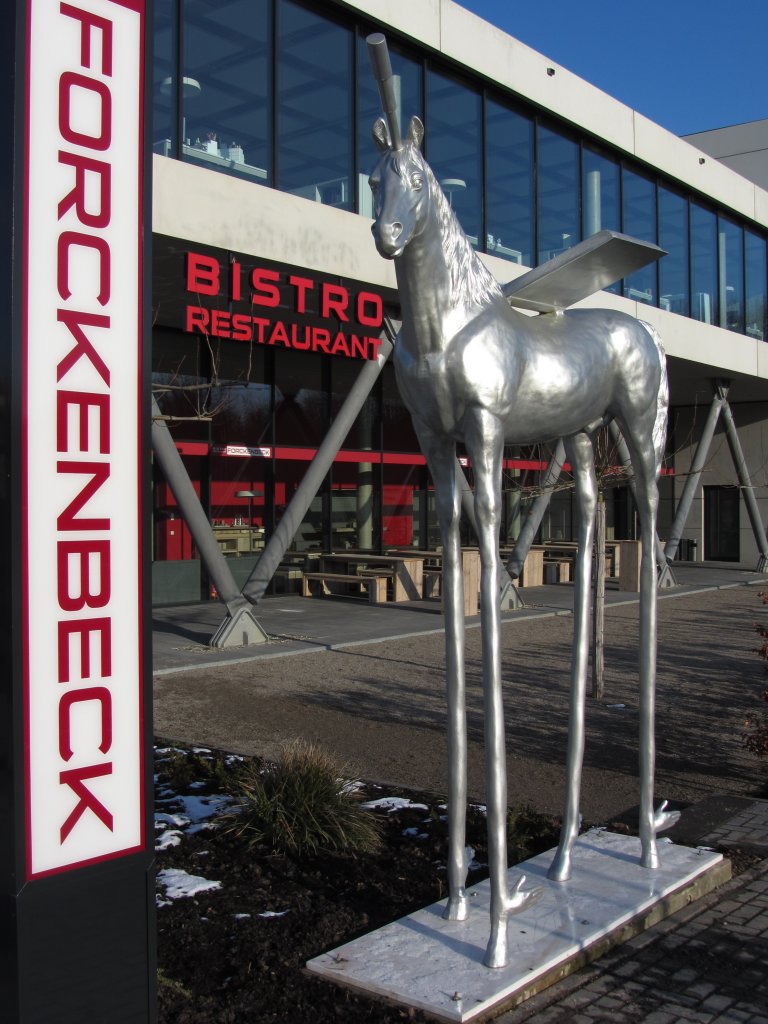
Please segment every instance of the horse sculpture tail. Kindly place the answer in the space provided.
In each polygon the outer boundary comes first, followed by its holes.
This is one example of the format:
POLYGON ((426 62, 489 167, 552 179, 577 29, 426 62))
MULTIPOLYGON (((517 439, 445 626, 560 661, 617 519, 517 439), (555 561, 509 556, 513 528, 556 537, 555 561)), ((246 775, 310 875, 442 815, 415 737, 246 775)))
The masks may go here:
POLYGON ((660 366, 660 378, 657 396, 657 408, 652 437, 655 455, 655 467, 657 480, 660 473, 665 451, 665 446, 667 431, 669 396, 669 390, 666 357, 659 334, 655 327, 645 321, 640 321, 642 325, 649 333, 656 347, 658 353, 660 366))

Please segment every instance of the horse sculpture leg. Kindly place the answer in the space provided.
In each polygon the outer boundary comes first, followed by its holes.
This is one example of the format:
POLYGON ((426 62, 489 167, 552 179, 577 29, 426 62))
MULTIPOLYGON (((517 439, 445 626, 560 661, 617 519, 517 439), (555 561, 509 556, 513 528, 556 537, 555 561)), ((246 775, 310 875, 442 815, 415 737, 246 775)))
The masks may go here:
POLYGON ((655 545, 658 500, 656 456, 650 442, 643 443, 643 437, 651 437, 650 425, 645 435, 635 436, 628 426, 621 425, 631 453, 637 507, 640 521, 642 546, 640 588, 639 653, 639 752, 640 798, 639 832, 641 843, 641 865, 654 870, 659 864, 656 836, 658 832, 670 827, 679 819, 679 812, 668 812, 664 802, 658 810, 654 810, 655 742, 655 696, 657 625, 657 587, 655 545))
POLYGON ((500 423, 490 414, 478 411, 468 414, 465 426, 465 443, 471 458, 475 480, 475 513, 481 561, 481 625, 483 664, 485 763, 489 868, 491 890, 490 913, 491 931, 484 960, 487 967, 503 968, 508 962, 507 922, 509 914, 537 901, 543 891, 539 888, 522 892, 523 875, 510 898, 507 877, 507 789, 505 727, 501 677, 499 539, 501 503, 501 470, 504 440, 500 423))
POLYGON ((467 792, 467 740, 464 647, 463 581, 459 531, 460 497, 455 474, 455 445, 415 422, 421 446, 426 456, 435 487, 437 512, 443 546, 443 574, 442 578, 446 643, 447 736, 449 782, 448 791, 448 820, 449 844, 447 869, 449 896, 444 918, 458 921, 466 919, 469 907, 465 886, 468 869, 468 857, 465 844, 467 792))
POLYGON ((594 517, 597 495, 592 440, 585 432, 566 440, 566 454, 572 466, 575 479, 578 538, 578 547, 574 593, 574 630, 572 655, 566 788, 566 798, 559 845, 548 873, 550 880, 561 882, 570 878, 573 845, 579 832, 579 802, 584 748, 586 683, 589 651, 589 606, 591 583, 592 546, 594 530, 594 517))

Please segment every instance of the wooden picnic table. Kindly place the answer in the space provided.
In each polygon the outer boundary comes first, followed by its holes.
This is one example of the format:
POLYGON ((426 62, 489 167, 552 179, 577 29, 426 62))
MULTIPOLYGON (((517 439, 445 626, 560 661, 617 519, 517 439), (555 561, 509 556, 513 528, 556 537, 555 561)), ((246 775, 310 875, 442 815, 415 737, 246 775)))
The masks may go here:
POLYGON ((321 553, 318 559, 318 572, 338 573, 343 568, 349 576, 360 575, 367 569, 387 571, 392 570, 392 601, 398 602, 422 599, 424 557, 396 554, 377 555, 364 552, 343 552, 321 553))
MULTIPOLYGON (((462 548, 462 570, 464 585, 464 613, 467 618, 478 615, 479 607, 480 557, 478 548, 462 548)), ((422 560, 422 595, 424 599, 442 598, 442 575, 443 551, 407 549, 409 555, 414 555, 422 560)), ((402 554, 406 549, 398 549, 396 554, 402 554)))

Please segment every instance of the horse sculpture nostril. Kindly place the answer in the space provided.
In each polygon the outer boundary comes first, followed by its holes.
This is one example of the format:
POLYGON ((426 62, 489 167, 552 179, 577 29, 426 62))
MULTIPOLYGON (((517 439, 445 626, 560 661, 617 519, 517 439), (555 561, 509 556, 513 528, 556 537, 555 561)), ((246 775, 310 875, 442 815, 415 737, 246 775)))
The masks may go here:
POLYGON ((392 238, 397 239, 402 234, 403 226, 400 222, 394 221, 391 226, 392 238))

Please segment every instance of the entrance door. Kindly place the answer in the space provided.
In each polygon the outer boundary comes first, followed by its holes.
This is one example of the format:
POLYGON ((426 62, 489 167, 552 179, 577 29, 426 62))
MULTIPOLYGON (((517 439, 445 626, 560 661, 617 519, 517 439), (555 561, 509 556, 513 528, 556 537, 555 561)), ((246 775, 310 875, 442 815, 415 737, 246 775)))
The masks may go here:
POLYGON ((704 560, 725 561, 740 561, 740 531, 739 527, 740 513, 739 488, 735 486, 728 487, 720 486, 704 486, 704 560))

